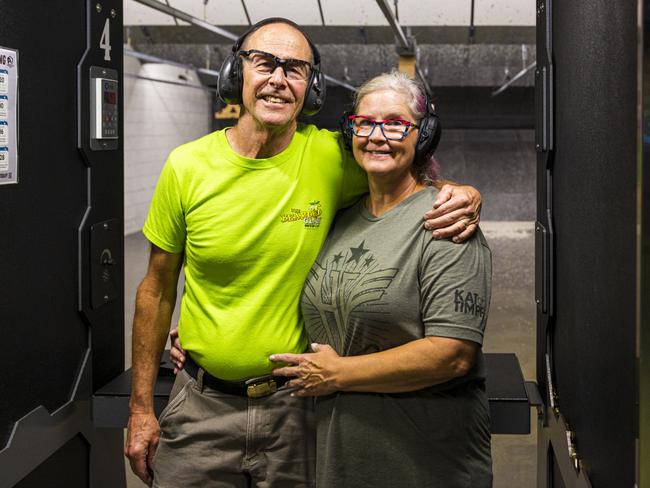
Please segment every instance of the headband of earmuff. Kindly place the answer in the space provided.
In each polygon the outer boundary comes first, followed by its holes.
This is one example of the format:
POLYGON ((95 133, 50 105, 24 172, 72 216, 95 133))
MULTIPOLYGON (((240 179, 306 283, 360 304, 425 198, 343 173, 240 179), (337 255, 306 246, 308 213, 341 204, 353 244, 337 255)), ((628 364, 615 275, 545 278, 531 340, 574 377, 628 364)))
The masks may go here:
MULTIPOLYGON (((415 162, 421 162, 433 155, 438 145, 441 135, 441 126, 439 118, 435 112, 428 94, 426 96, 426 113, 419 123, 419 130, 414 157, 415 162)), ((345 146, 348 150, 352 148, 352 143, 353 131, 348 119, 352 112, 346 111, 342 116, 339 124, 345 146)))
POLYGON ((307 41, 312 51, 314 68, 310 76, 301 113, 305 115, 315 115, 321 108, 325 101, 326 87, 324 76, 320 69, 320 55, 316 47, 297 24, 288 19, 279 17, 266 18, 253 25, 236 40, 229 55, 222 64, 217 85, 219 96, 227 104, 242 104, 242 90, 243 82, 241 58, 238 53, 247 37, 263 26, 275 23, 286 23, 301 32, 307 41))

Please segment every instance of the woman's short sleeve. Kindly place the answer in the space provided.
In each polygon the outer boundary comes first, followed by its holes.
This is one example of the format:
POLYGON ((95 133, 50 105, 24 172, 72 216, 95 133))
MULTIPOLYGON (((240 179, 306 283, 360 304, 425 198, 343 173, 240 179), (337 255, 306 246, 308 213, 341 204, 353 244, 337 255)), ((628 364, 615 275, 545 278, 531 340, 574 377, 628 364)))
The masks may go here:
POLYGON ((490 303, 492 266, 491 253, 480 228, 473 237, 464 243, 457 244, 449 240, 430 240, 425 243, 420 268, 421 312, 426 336, 441 336, 468 340, 482 344, 485 327, 490 303))

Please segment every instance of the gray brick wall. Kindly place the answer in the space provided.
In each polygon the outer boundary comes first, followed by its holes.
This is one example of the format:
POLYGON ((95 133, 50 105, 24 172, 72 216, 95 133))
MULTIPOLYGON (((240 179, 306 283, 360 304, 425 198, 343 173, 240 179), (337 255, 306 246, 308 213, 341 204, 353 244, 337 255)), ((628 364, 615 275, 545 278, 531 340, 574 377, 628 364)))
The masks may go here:
MULTIPOLYGON (((125 235, 140 231, 146 217, 149 205, 158 176, 168 154, 174 147, 207 134, 210 130, 211 98, 208 92, 196 89, 125 77, 124 82, 124 109, 125 205, 125 235)), ((149 63, 142 65, 134 58, 124 57, 125 73, 178 82, 185 82, 179 75, 187 79, 186 83, 199 84, 196 73, 170 66, 149 63)))

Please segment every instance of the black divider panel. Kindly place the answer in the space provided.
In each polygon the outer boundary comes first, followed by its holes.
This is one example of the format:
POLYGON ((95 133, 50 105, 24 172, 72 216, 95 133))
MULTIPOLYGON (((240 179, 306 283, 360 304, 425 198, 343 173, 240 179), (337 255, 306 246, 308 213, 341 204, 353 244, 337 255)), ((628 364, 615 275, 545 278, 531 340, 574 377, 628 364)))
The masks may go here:
POLYGON ((81 435, 77 435, 68 442, 16 485, 15 488, 86 488, 90 486, 89 467, 89 454, 90 446, 81 435))
MULTIPOLYGON (((0 186, 0 330, 5 368, 0 376, 0 485, 4 487, 23 479, 20 486, 88 487, 91 458, 96 472, 109 472, 101 486, 123 486, 122 431, 104 432, 99 443, 93 433, 90 403, 92 393, 123 371, 123 122, 119 121, 117 150, 90 151, 90 82, 91 66, 103 77, 115 72, 119 81, 122 67, 122 2, 118 0, 70 0, 65 2, 0 0, 0 46, 18 49, 19 103, 19 139, 18 184, 0 186), (11 427, 21 419, 10 444, 11 427), (102 261, 108 251, 113 259, 102 261), (92 291, 101 298, 91 301, 92 291), (41 407, 53 414, 50 418, 41 407), (33 451, 24 447, 34 444, 33 451)), ((118 89, 119 114, 122 115, 122 86, 118 89)))
POLYGON ((0 447, 4 446, 12 423, 41 404, 51 412, 67 401, 87 345, 88 330, 77 310, 77 227, 85 209, 86 195, 85 168, 76 146, 76 66, 85 48, 85 6, 82 0, 61 2, 0 0, 0 46, 19 49, 19 184, 0 187, 0 335, 2 342, 4 370, 0 378, 0 447))
POLYGON ((636 67, 636 2, 599 2, 580 0, 553 2, 553 37, 555 60, 555 152, 553 186, 556 246, 556 306, 554 358, 560 409, 576 436, 576 447, 587 468, 593 486, 634 486, 635 432, 635 287, 636 67))

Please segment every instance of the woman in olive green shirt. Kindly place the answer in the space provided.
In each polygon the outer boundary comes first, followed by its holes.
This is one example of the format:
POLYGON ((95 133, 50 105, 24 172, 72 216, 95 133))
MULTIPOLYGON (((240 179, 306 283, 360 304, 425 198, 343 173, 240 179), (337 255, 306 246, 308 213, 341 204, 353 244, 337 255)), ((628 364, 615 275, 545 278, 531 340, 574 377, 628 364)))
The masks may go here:
POLYGON ((356 161, 368 174, 369 194, 337 216, 325 244, 304 285, 300 307, 312 342, 312 352, 303 354, 273 354, 271 360, 281 363, 273 374, 289 376, 296 396, 317 396, 317 487, 395 487, 486 488, 492 485, 489 416, 481 348, 491 292, 491 253, 480 230, 465 243, 455 244, 448 240, 433 240, 421 224, 421 215, 432 205, 437 191, 426 183, 435 178, 434 145, 418 152, 417 146, 427 145, 422 126, 434 138, 432 125, 438 122, 428 109, 423 87, 397 71, 370 79, 358 91, 353 115, 347 116, 347 129, 356 161))

